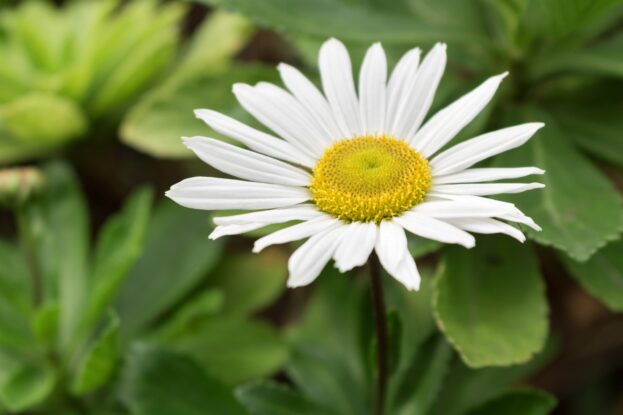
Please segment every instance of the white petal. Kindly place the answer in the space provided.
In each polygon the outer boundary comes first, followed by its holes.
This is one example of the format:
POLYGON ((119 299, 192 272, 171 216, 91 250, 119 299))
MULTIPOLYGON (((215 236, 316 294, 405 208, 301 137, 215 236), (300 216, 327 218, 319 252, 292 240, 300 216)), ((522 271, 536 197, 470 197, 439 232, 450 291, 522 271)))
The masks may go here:
MULTIPOLYGON (((410 254, 406 243, 403 244, 402 241, 398 242, 391 235, 385 234, 382 238, 380 234, 376 245, 376 252, 383 267, 390 275, 405 286, 409 290, 418 290, 419 288, 421 279, 414 259, 410 254), (394 264, 396 258, 400 258, 397 264, 394 264), (391 253, 392 250, 397 250, 398 252, 391 253)), ((404 238, 406 242, 406 236, 401 228, 402 234, 399 238, 404 238)))
POLYGON ((288 113, 297 125, 297 132, 315 152, 321 155, 326 147, 332 145, 332 138, 323 128, 317 117, 314 113, 309 111, 293 96, 285 90, 273 84, 265 82, 261 82, 256 85, 255 89, 261 93, 268 100, 272 102, 275 107, 280 108, 283 113, 288 113))
POLYGON ((516 228, 503 222, 490 218, 456 218, 454 219, 449 219, 448 223, 466 231, 483 234, 494 234, 499 233, 506 234, 514 238, 523 243, 526 239, 524 234, 516 228))
POLYGON ((462 245, 468 248, 472 248, 475 244, 475 240, 473 236, 443 221, 429 217, 424 215, 411 212, 406 212, 402 215, 394 218, 397 223, 413 234, 429 239, 445 243, 454 243, 462 245))
POLYGON ((362 265, 366 263, 374 247, 377 237, 377 226, 373 223, 368 223, 355 222, 346 225, 341 241, 334 255, 336 266, 340 272, 345 272, 362 265))
POLYGON ((524 177, 529 175, 544 174, 545 171, 536 167, 520 167, 516 168, 474 168, 451 174, 435 177, 433 180, 435 184, 447 184, 466 183, 483 182, 524 177))
POLYGON ((361 131, 359 116, 359 107, 352 74, 352 69, 349 55, 345 46, 339 41, 333 38, 326 41, 322 46, 319 53, 319 68, 324 91, 340 129, 349 133, 349 137, 360 135, 361 131))
POLYGON ((433 158, 430 163, 433 175, 436 177, 464 170, 469 167, 482 160, 522 145, 530 139, 545 124, 541 123, 527 123, 484 134, 461 143, 447 150, 433 158))
POLYGON ((508 193, 518 193, 534 189, 546 187, 541 183, 478 183, 476 184, 459 184, 437 185, 433 186, 430 190, 437 193, 441 193, 480 196, 508 193))
POLYGON ((262 223, 271 224, 282 223, 294 220, 309 220, 320 216, 324 216, 323 212, 318 211, 315 205, 307 204, 287 208, 266 210, 242 214, 217 217, 213 218, 214 223, 218 225, 241 225, 249 223, 262 223))
POLYGON ((470 122, 474 119, 489 102, 497 89, 503 78, 507 76, 507 72, 503 74, 489 78, 478 87, 435 114, 417 133, 411 140, 412 145, 426 158, 430 157, 447 143, 470 122))
POLYGON ((307 285, 317 278, 320 273, 335 251, 340 241, 344 226, 337 227, 339 228, 327 230, 313 236, 294 252, 290 258, 288 264, 289 273, 290 275, 287 283, 288 287, 293 288, 307 285))
POLYGON ((286 243, 306 238, 328 229, 332 229, 342 225, 338 220, 326 215, 282 229, 263 237, 257 240, 254 245, 253 252, 257 253, 270 245, 286 243))
POLYGON ((236 235, 248 232, 267 226, 267 223, 248 223, 244 224, 237 224, 221 226, 217 226, 209 236, 209 239, 215 240, 223 236, 236 235))
POLYGON ((499 218, 507 221, 519 223, 523 224, 537 231, 541 231, 543 229, 539 225, 535 223, 533 219, 519 211, 518 212, 504 215, 500 215, 499 218))
POLYGON ((203 137, 184 138, 184 144, 190 149, 202 160, 220 171, 239 178, 254 181, 294 186, 308 186, 311 180, 311 176, 308 172, 273 158, 240 148, 215 139, 203 137))
POLYGON ((209 210, 246 209, 268 209, 295 205, 310 200, 310 195, 308 189, 270 184, 249 182, 237 180, 209 177, 194 177, 182 181, 172 186, 166 195, 180 205, 191 208, 209 210))
POLYGON ((408 81, 415 78, 419 64, 421 52, 419 48, 414 48, 404 54, 392 72, 387 87, 387 109, 385 119, 385 125, 389 128, 393 128, 396 122, 395 118, 400 101, 403 97, 408 81))
POLYGON ((484 203, 478 200, 473 201, 427 201, 417 205, 410 211, 439 219, 469 217, 492 217, 504 214, 513 213, 517 210, 513 205, 507 204, 496 204, 484 203))
POLYGON ((382 133, 384 129, 384 120, 386 108, 386 95, 387 65, 385 53, 380 43, 376 43, 368 49, 361 67, 359 83, 360 111, 361 124, 363 133, 373 135, 378 135, 382 133))
POLYGON ((399 138, 407 139, 412 137, 420 126, 432 103, 437 87, 445 69, 446 61, 446 45, 442 43, 438 43, 433 48, 425 57, 415 76, 411 75, 407 82, 394 115, 394 122, 390 129, 390 133, 399 138))
POLYGON ((243 108, 252 115, 259 121, 278 134, 291 144, 301 151, 315 159, 319 158, 322 152, 315 149, 313 142, 309 137, 305 135, 305 126, 299 117, 296 116, 294 112, 284 108, 283 102, 276 102, 274 95, 268 93, 264 90, 257 89, 245 84, 234 84, 233 91, 243 108))
POLYGON ((396 271, 400 265, 405 254, 409 254, 407 249, 408 245, 407 238, 403 228, 392 221, 382 221, 379 227, 379 232, 375 249, 381 263, 388 273, 392 273, 396 271))
POLYGON ((222 134, 237 140, 251 149, 260 153, 280 159, 309 167, 313 167, 316 160, 285 141, 250 127, 234 119, 215 111, 204 109, 195 110, 195 115, 204 121, 214 130, 222 134))
POLYGON ((284 83, 291 92, 308 111, 316 117, 321 124, 328 136, 335 140, 340 138, 344 138, 350 136, 350 132, 346 129, 342 131, 337 124, 327 101, 322 94, 309 79, 305 76, 297 69, 289 65, 281 63, 278 68, 282 79, 284 83))

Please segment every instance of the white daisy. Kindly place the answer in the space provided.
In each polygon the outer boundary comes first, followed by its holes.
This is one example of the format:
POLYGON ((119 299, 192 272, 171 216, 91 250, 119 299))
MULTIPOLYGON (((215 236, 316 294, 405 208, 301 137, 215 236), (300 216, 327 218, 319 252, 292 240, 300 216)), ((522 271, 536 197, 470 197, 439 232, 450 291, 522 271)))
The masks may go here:
POLYGON ((537 167, 505 168, 472 168, 476 163, 525 143, 544 124, 528 123, 483 134, 441 152, 443 147, 484 108, 507 73, 492 77, 424 122, 446 64, 446 46, 438 43, 420 63, 420 49, 413 49, 404 55, 388 78, 386 58, 381 44, 374 44, 368 50, 360 71, 358 93, 353 79, 350 59, 344 44, 332 38, 323 44, 318 57, 324 95, 297 69, 282 63, 278 68, 287 90, 268 83, 234 85, 233 91, 243 108, 277 135, 266 134, 212 110, 197 110, 196 115, 215 130, 245 145, 245 149, 206 137, 185 138, 184 143, 201 159, 215 168, 238 179, 194 177, 173 185, 166 195, 185 207, 209 210, 251 209, 255 212, 215 218, 216 227, 211 238, 239 234, 274 224, 301 221, 255 241, 254 253, 268 246, 309 238, 289 258, 289 287, 311 284, 332 257, 341 273, 363 265, 374 250, 386 272, 410 289, 419 289, 420 278, 415 262, 408 250, 405 230, 421 237, 471 248, 476 243, 471 233, 505 233, 523 242, 525 238, 520 230, 506 222, 521 223, 540 231, 537 225, 512 204, 484 197, 502 193, 515 193, 542 187, 542 183, 488 183, 500 179, 512 179, 545 172, 537 167))

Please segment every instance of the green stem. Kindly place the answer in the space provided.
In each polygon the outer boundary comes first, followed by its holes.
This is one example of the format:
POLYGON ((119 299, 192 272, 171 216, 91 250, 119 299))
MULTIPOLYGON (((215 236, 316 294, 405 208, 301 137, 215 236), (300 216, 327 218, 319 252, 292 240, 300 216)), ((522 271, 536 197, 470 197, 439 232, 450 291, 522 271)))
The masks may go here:
POLYGON ((379 261, 375 254, 370 257, 371 296, 372 295, 373 312, 375 321, 375 331, 377 343, 376 350, 377 354, 376 389, 374 405, 374 415, 383 415, 384 413, 388 374, 388 355, 389 351, 388 344, 388 333, 387 328, 386 313, 381 276, 381 270, 379 261))

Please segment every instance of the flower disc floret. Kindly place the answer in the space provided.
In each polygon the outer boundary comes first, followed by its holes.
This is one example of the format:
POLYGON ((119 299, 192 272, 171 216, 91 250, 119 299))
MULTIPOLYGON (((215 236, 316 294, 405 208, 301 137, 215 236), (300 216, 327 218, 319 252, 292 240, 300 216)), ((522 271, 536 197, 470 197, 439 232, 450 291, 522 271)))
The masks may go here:
POLYGON ((403 140, 383 135, 379 137, 365 136, 335 142, 331 147, 327 148, 313 170, 313 176, 310 188, 313 200, 319 209, 348 222, 374 222, 379 223, 383 220, 397 216, 423 201, 427 192, 431 186, 432 176, 427 160, 403 140))

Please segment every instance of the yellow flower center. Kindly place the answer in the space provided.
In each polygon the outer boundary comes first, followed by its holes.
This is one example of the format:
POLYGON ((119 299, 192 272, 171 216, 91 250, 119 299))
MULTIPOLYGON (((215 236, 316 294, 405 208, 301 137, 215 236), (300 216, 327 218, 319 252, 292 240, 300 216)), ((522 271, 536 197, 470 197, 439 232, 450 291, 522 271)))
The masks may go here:
POLYGON ((310 188, 313 200, 319 209, 346 221, 377 222, 399 215, 422 201, 430 187, 432 178, 428 161, 404 141, 383 135, 379 137, 365 136, 339 141, 327 148, 313 170, 313 176, 310 188))

